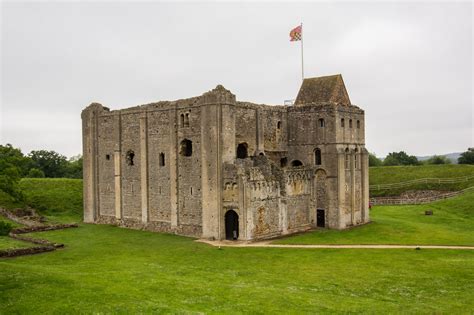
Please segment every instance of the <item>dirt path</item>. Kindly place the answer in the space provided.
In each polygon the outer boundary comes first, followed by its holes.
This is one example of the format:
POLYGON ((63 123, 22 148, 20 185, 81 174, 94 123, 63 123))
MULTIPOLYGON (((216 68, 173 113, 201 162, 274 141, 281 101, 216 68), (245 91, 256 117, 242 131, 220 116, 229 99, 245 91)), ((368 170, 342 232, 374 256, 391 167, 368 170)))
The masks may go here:
POLYGON ((444 249, 467 250, 474 250, 474 246, 456 246, 434 245, 365 245, 298 245, 276 244, 271 244, 270 241, 255 242, 229 241, 219 241, 197 240, 197 242, 205 243, 217 247, 254 247, 261 248, 265 247, 272 248, 295 248, 318 249, 335 249, 339 248, 350 249, 418 249, 444 249))

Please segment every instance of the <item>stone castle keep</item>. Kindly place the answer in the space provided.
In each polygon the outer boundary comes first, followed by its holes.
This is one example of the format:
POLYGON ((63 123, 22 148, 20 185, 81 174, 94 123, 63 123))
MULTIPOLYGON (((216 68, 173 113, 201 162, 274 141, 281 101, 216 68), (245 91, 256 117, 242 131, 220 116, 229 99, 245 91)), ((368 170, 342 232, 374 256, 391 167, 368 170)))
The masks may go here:
POLYGON ((174 101, 163 101, 120 110, 110 110, 97 103, 92 104, 82 111, 84 174, 84 222, 104 223, 211 239, 259 240, 319 227, 341 229, 369 222, 368 154, 365 148, 364 123, 364 111, 351 103, 341 75, 304 79, 293 106, 270 106, 237 101, 235 95, 220 85, 200 96, 174 101))

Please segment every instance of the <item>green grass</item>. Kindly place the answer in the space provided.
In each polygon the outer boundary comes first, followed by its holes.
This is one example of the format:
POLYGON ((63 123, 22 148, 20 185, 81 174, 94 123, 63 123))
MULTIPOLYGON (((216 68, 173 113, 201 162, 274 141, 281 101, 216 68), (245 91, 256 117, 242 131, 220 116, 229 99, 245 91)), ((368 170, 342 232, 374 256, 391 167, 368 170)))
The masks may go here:
POLYGON ((474 311, 474 252, 447 250, 323 250, 256 248, 226 248, 221 250, 183 237, 125 229, 102 225, 83 225, 79 228, 41 233, 41 237, 67 244, 66 249, 44 254, 0 261, 0 304, 4 313, 149 313, 153 312, 256 313, 331 313, 335 312, 394 313, 406 312, 419 313, 470 313, 474 311))
MULTIPOLYGON (((79 228, 37 233, 31 235, 67 245, 64 249, 42 254, 0 260, 0 314, 23 313, 244 313, 423 313, 474 313, 474 251, 446 250, 358 249, 225 248, 220 250, 185 237, 126 229, 105 225, 82 224, 79 228)), ((402 240, 413 242, 425 241, 473 244, 472 223, 474 192, 462 196, 425 206, 376 207, 372 212, 374 223, 354 230, 307 234, 308 240, 320 243, 376 243, 398 243, 402 240), (422 214, 427 207, 434 210, 434 216, 428 218, 422 214)), ((28 180, 21 182, 29 203, 35 202, 42 211, 61 221, 79 218, 82 206, 82 184, 80 180, 28 180)), ((306 235, 286 239, 297 239, 306 235)))
POLYGON ((40 213, 47 216, 53 221, 66 222, 79 221, 82 217, 83 207, 82 192, 83 188, 81 179, 50 178, 42 179, 34 179, 26 178, 21 180, 20 186, 25 195, 26 203, 32 207, 40 211, 40 213))
POLYGON ((474 192, 469 192, 454 198, 423 205, 403 206, 373 206, 370 215, 372 223, 352 229, 340 231, 332 230, 318 230, 300 235, 292 236, 274 241, 280 244, 399 244, 422 245, 474 245, 474 192), (424 211, 428 209, 435 211, 433 216, 424 216, 424 211))
MULTIPOLYGON (((0 236, 0 250, 8 249, 25 248, 34 246, 34 245, 30 243, 17 240, 11 238, 6 236, 0 236)), ((1 310, 0 312, 1 314, 1 310)))
MULTIPOLYGON (((474 176, 474 165, 424 165, 420 166, 401 166, 379 167, 369 167, 369 177, 370 185, 388 184, 408 181, 416 179, 427 178, 457 178, 465 176, 474 176)), ((474 179, 465 182, 455 183, 445 183, 439 184, 435 183, 423 184, 413 184, 409 186, 398 188, 392 188, 388 190, 370 190, 371 197, 382 196, 394 196, 399 195, 405 191, 410 190, 441 190, 454 191, 461 190, 468 187, 474 186, 474 179)))

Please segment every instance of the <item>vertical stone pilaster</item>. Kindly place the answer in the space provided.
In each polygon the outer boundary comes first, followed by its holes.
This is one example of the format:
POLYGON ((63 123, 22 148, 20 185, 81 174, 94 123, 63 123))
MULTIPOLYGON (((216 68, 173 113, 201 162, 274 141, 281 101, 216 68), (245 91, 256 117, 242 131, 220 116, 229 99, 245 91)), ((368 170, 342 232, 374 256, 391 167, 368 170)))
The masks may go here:
POLYGON ((350 168, 351 180, 350 185, 351 185, 350 189, 351 193, 351 224, 354 225, 356 224, 355 215, 355 197, 356 199, 355 186, 355 156, 358 152, 354 152, 354 153, 350 155, 350 168))
POLYGON ((346 172, 345 167, 345 153, 338 153, 338 211, 337 209, 338 217, 338 226, 335 228, 341 229, 345 228, 344 216, 345 206, 345 176, 346 172))
POLYGON ((99 103, 93 103, 83 110, 81 116, 82 120, 83 138, 83 192, 84 214, 84 222, 89 223, 95 222, 99 215, 98 203, 98 168, 97 164, 98 152, 97 154, 98 146, 98 125, 97 127, 99 113, 103 108, 99 103))
POLYGON ((361 191, 362 194, 361 199, 362 204, 361 207, 361 214, 363 223, 369 222, 369 211, 368 207, 369 203, 369 173, 368 152, 364 148, 361 155, 361 186, 362 184, 361 191))
POLYGON ((116 132, 115 141, 116 141, 114 151, 114 183, 115 201, 114 199, 115 215, 116 219, 120 220, 122 217, 122 182, 121 159, 121 116, 120 111, 114 118, 114 132, 116 132))
POLYGON ((178 193, 177 184, 178 176, 177 172, 178 162, 178 150, 177 127, 178 122, 177 113, 177 109, 175 108, 169 111, 170 131, 170 146, 169 157, 170 179, 170 206, 171 212, 170 216, 172 229, 177 228, 178 224, 178 193))
POLYGON ((260 110, 256 108, 256 140, 257 146, 256 155, 261 154, 259 153, 264 153, 264 122, 261 116, 260 110))
POLYGON ((148 205, 149 205, 148 194, 149 187, 148 186, 148 145, 147 128, 147 113, 145 112, 140 115, 140 155, 141 191, 141 199, 142 221, 143 223, 147 223, 149 220, 148 205))

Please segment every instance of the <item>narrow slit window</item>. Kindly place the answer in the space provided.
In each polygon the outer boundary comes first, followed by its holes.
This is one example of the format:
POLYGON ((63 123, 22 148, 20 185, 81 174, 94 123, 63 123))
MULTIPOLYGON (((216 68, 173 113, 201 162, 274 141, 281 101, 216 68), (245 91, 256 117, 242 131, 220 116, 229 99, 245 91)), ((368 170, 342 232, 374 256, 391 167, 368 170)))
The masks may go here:
POLYGON ((185 123, 184 121, 185 127, 189 127, 189 113, 186 113, 185 116, 185 123))
POLYGON ((323 128, 324 126, 325 128, 325 123, 324 119, 320 118, 322 119, 319 119, 319 127, 323 128))
POLYGON ((360 122, 358 119, 357 121, 356 125, 357 123, 357 128, 360 129, 360 122))
POLYGON ((185 114, 181 114, 180 117, 180 126, 183 127, 184 127, 185 122, 184 115, 185 114))
POLYGON ((321 165, 322 163, 321 155, 321 151, 318 147, 315 151, 315 165, 321 165))
POLYGON ((277 129, 281 129, 281 121, 278 121, 277 124, 277 129))
POLYGON ((165 155, 164 153, 160 153, 159 158, 159 165, 161 166, 165 166, 165 155))
POLYGON ((131 150, 130 149, 127 153, 126 158, 127 163, 129 166, 133 166, 134 165, 134 161, 135 153, 131 150))

